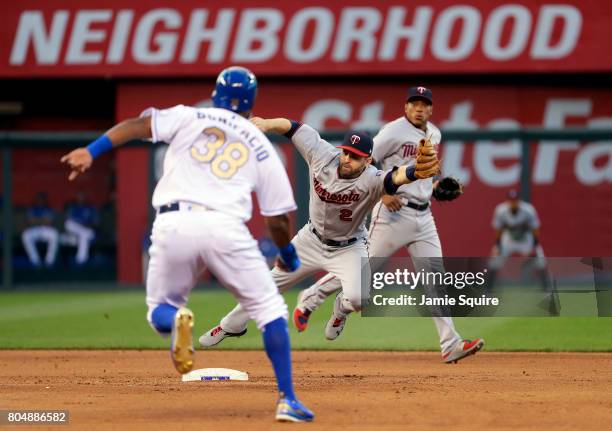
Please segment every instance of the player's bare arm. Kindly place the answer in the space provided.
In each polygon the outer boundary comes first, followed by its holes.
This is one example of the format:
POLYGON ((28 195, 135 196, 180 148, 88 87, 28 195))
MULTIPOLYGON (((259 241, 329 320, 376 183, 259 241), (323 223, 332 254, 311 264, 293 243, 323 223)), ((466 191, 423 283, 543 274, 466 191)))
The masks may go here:
POLYGON ((291 272, 294 263, 292 260, 298 259, 296 249, 290 244, 291 236, 290 221, 287 214, 284 214, 276 216, 264 217, 265 222, 272 238, 272 239, 281 252, 275 263, 277 267, 285 271, 291 272), (287 250, 284 253, 283 250, 287 250))
POLYGON ((283 214, 281 215, 264 217, 265 222, 270 234, 273 241, 279 248, 283 248, 289 244, 291 239, 290 227, 290 223, 289 218, 287 214, 283 214))
POLYGON ((253 117, 250 121, 256 126, 264 133, 268 133, 283 134, 289 132, 292 126, 290 120, 283 118, 268 119, 264 119, 260 117, 253 117))
MULTIPOLYGON (((400 197, 396 195, 392 195, 384 194, 381 199, 382 204, 391 212, 395 212, 400 210, 404 205, 400 197)), ((372 164, 376 164, 379 162, 372 159, 372 164)))
POLYGON ((419 179, 424 179, 434 177, 439 174, 440 170, 439 160, 432 143, 428 140, 422 140, 419 144, 417 157, 416 158, 416 164, 413 166, 402 166, 394 170, 391 177, 394 186, 398 187, 402 185, 411 183, 419 179))
POLYGON ((95 141, 86 147, 78 148, 63 156, 60 161, 66 164, 70 167, 71 171, 68 178, 71 181, 75 179, 90 168, 95 158, 102 153, 136 139, 148 139, 152 137, 151 126, 151 116, 128 119, 116 125, 95 141))

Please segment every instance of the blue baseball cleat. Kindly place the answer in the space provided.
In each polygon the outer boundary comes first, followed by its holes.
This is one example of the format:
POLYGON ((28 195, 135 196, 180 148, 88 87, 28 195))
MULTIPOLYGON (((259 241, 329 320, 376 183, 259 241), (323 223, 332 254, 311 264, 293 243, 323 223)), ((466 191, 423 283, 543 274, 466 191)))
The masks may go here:
POLYGON ((281 397, 277 403, 276 420, 282 422, 311 422, 314 418, 314 414, 299 401, 297 400, 291 400, 285 397, 281 397))

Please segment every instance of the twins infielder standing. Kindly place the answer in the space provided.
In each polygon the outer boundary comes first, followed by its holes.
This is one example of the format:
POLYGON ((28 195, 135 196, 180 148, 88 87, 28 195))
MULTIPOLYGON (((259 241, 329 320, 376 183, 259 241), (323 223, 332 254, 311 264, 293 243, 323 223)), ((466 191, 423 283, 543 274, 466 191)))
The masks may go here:
MULTIPOLYGON (((382 172, 371 165, 372 138, 365 133, 350 132, 345 136, 343 144, 337 148, 322 139, 317 131, 307 125, 281 118, 272 120, 252 119, 262 131, 283 134, 289 137, 309 166, 310 193, 309 210, 310 220, 292 240, 303 264, 297 271, 290 273, 276 266, 271 272, 281 292, 286 290, 306 277, 320 270, 328 271, 341 281, 342 291, 337 295, 332 316, 327 324, 325 331, 327 338, 335 339, 342 330, 348 314, 362 309, 362 275, 365 291, 369 290, 370 273, 365 224, 365 218, 384 193, 393 194, 400 185, 407 184, 421 178, 428 178, 438 173, 438 161, 432 145, 420 145, 416 165, 412 167, 403 166, 382 172)), ((220 325, 204 334, 200 339, 202 346, 212 346, 229 336, 241 335, 245 332, 249 316, 240 304, 239 305, 220 321, 220 325)))
MULTIPOLYGON (((507 196, 507 200, 497 205, 494 211, 492 225, 495 230, 495 244, 492 251, 492 256, 489 263, 489 269, 488 290, 493 289, 498 273, 508 257, 514 254, 533 258, 535 267, 539 274, 544 292, 552 292, 552 284, 546 268, 546 260, 542 247, 539 242, 540 219, 533 205, 520 199, 516 190, 510 190, 507 196)), ((551 306, 556 307, 554 301, 551 306)), ((557 310, 553 307, 552 311, 557 310)))
POLYGON ((153 205, 157 211, 152 233, 147 282, 148 321, 161 334, 172 334, 171 354, 177 370, 183 374, 193 367, 194 351, 192 341, 193 314, 185 307, 190 291, 206 267, 232 292, 244 309, 262 331, 266 350, 275 370, 280 394, 276 414, 276 420, 301 422, 312 420, 314 416, 294 395, 291 369, 290 346, 286 317, 287 307, 274 282, 256 243, 245 224, 252 214, 251 192, 255 191, 263 215, 286 266, 293 270, 299 267, 299 260, 290 241, 287 212, 297 209, 285 169, 268 139, 248 120, 256 93, 257 83, 254 75, 245 68, 231 67, 220 73, 212 96, 214 108, 200 109, 179 105, 166 110, 148 109, 139 118, 127 120, 114 127, 86 148, 77 149, 62 158, 72 169, 69 179, 73 179, 90 167, 94 158, 103 152, 134 139, 150 139, 170 143, 164 162, 164 172, 153 194, 153 205))
MULTIPOLYGON (((434 191, 433 179, 431 178, 401 186, 394 196, 385 195, 373 210, 369 233, 369 255, 374 258, 387 258, 394 254, 400 247, 406 246, 411 256, 416 271, 443 271, 441 245, 430 207, 430 200, 434 191)), ((405 115, 385 125, 374 138, 373 160, 381 164, 382 169, 413 162, 419 141, 428 138, 436 148, 441 140, 441 134, 438 128, 428 121, 432 113, 433 106, 432 91, 424 87, 414 87, 409 90, 408 98, 404 106, 405 115)), ((439 335, 443 361, 448 363, 457 361, 481 349, 484 343, 483 339, 462 340, 455 328, 451 317, 433 317, 439 335)), ((341 280, 332 274, 327 274, 314 285, 300 293, 294 315, 294 323, 299 331, 305 330, 311 313, 320 306, 329 295, 341 288, 341 280)), ((385 259, 374 259, 372 263, 372 271, 376 271, 383 263, 385 259)))

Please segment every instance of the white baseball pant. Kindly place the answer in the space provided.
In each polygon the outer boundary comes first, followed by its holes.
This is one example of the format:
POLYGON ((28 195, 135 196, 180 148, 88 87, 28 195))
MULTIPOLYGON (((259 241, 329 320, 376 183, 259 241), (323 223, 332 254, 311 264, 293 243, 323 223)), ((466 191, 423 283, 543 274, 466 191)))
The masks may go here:
POLYGON ((94 230, 71 219, 67 219, 65 222, 65 230, 70 234, 76 237, 77 243, 76 263, 81 264, 85 263, 89 258, 90 243, 94 239, 95 235, 94 230))
MULTIPOLYGON (((404 206, 401 210, 394 212, 389 211, 380 201, 373 209, 369 233, 369 251, 372 258, 372 272, 377 271, 384 262, 385 258, 392 256, 401 247, 406 246, 412 258, 415 271, 443 271, 442 250, 434 219, 430 209, 421 211, 404 206)), ((341 281, 332 274, 327 274, 315 284, 307 289, 303 296, 303 300, 308 308, 315 309, 331 294, 341 288, 341 281)), ((439 335, 441 351, 444 354, 451 350, 455 344, 461 340, 451 317, 444 317, 432 316, 434 322, 439 335)))
MULTIPOLYGON (((367 244, 365 238, 360 238, 354 243, 345 247, 331 247, 323 244, 311 230, 311 225, 307 223, 292 240, 302 265, 294 272, 288 272, 281 270, 276 267, 272 269, 271 274, 280 292, 284 292, 305 278, 319 271, 326 271, 335 276, 340 280, 343 293, 341 308, 347 314, 361 309, 362 291, 362 275, 367 284, 363 286, 364 291, 369 292, 370 271, 367 244)), ((222 319, 220 325, 226 332, 238 333, 245 329, 249 319, 243 308, 240 304, 222 319)))
POLYGON ((491 257, 489 264, 489 268, 492 270, 500 270, 509 256, 516 254, 523 256, 532 256, 534 260, 534 266, 538 269, 544 269, 546 266, 546 259, 541 245, 533 246, 533 236, 529 235, 520 241, 514 240, 506 231, 502 235, 500 243, 500 252, 498 256, 491 257))
POLYGON ((47 242, 47 248, 45 258, 45 265, 52 266, 56 258, 59 240, 59 233, 54 227, 48 226, 34 226, 24 230, 22 233, 22 242, 31 263, 37 266, 41 264, 40 258, 36 246, 36 242, 47 242))
POLYGON ((270 322, 281 317, 287 319, 287 307, 274 282, 256 241, 243 222, 216 211, 186 211, 180 210, 157 215, 153 227, 151 239, 152 244, 149 250, 150 258, 146 283, 146 301, 148 308, 147 318, 152 327, 151 314, 158 305, 166 303, 178 308, 187 304, 189 293, 207 266, 217 278, 236 298, 250 318, 254 319, 260 329, 270 322))

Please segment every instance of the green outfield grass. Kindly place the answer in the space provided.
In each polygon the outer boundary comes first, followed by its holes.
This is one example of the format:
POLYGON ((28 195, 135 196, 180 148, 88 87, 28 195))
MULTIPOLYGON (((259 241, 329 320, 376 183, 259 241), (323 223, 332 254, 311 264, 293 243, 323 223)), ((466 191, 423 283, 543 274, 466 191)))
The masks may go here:
MULTIPOLYGON (((140 289, 96 292, 68 291, 28 291, 0 294, 0 348, 79 348, 90 349, 107 348, 144 349, 165 348, 169 343, 151 330, 145 319, 144 291, 140 289)), ((612 318, 580 317, 537 318, 457 318, 456 325, 463 337, 485 337, 487 350, 514 351, 518 350, 539 351, 612 351, 612 318)), ((298 349, 418 350, 438 351, 437 334, 431 318, 363 318, 357 315, 351 316, 344 332, 338 340, 331 342, 324 338, 323 329, 331 311, 332 300, 328 302, 312 316, 309 328, 304 334, 291 330, 293 348, 298 349)), ((199 289, 192 293, 189 305, 196 314, 195 326, 197 335, 213 326, 235 303, 227 291, 199 289)), ((251 322, 248 334, 238 339, 226 340, 220 348, 231 349, 258 349, 262 347, 260 334, 251 322)), ((285 295, 291 310, 295 303, 296 289, 285 295)))

